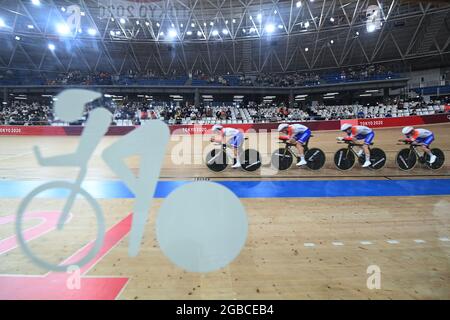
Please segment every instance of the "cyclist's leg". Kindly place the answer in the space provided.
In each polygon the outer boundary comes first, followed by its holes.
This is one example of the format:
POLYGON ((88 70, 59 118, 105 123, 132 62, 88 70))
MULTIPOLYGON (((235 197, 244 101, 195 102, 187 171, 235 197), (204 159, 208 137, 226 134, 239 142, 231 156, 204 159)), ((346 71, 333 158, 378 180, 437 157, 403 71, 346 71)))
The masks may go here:
POLYGON ((243 133, 238 133, 237 135, 232 138, 230 144, 233 149, 233 154, 236 160, 236 165, 240 165, 240 156, 242 152, 242 147, 244 139, 244 137, 243 133))
POLYGON ((311 131, 309 129, 300 134, 295 136, 296 140, 296 146, 298 150, 301 161, 305 161, 304 149, 304 145, 309 139, 311 135, 311 131))
MULTIPOLYGON (((421 147, 424 152, 425 153, 429 155, 431 163, 432 162, 434 162, 435 158, 430 149, 430 146, 431 144, 434 140, 434 136, 433 134, 423 139, 420 139, 421 147)), ((415 141, 418 142, 419 138, 415 141)))
POLYGON ((373 142, 375 134, 373 131, 366 135, 364 142, 363 147, 366 159, 366 161, 370 161, 370 152, 369 145, 373 142))
POLYGON ((158 120, 151 120, 151 121, 126 135, 105 150, 102 155, 104 160, 108 165, 135 195, 135 200, 132 226, 130 234, 129 252, 130 256, 135 256, 138 254, 151 204, 158 180, 167 145, 169 141, 170 133, 167 125, 158 120), (137 177, 126 164, 124 160, 132 155, 137 155, 141 157, 139 172, 137 177))

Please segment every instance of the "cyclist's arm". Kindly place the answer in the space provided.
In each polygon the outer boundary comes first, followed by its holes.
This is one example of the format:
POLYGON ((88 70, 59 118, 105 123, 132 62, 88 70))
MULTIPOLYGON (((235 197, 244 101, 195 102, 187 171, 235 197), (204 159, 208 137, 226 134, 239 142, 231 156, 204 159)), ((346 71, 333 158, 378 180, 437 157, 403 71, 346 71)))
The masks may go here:
POLYGON ((42 157, 40 151, 39 147, 35 146, 34 145, 33 149, 36 158, 38 162, 41 166, 78 166, 78 162, 76 160, 75 153, 57 156, 45 158, 42 157))
POLYGON ((103 108, 99 108, 92 111, 91 112, 83 130, 77 150, 73 153, 62 155, 45 158, 42 157, 38 147, 34 147, 33 150, 40 165, 43 166, 54 166, 73 167, 77 167, 86 163, 92 155, 100 140, 106 133, 111 121, 111 113, 103 108))

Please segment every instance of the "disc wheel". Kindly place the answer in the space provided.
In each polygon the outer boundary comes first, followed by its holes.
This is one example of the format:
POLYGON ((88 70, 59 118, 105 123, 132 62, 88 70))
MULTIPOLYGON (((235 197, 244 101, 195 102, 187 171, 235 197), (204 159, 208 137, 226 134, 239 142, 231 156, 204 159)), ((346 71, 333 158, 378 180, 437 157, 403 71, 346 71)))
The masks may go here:
POLYGON ((430 157, 427 153, 425 156, 425 165, 429 168, 433 170, 435 170, 439 169, 444 165, 445 161, 445 156, 442 150, 441 150, 437 148, 433 148, 435 149, 431 149, 432 154, 436 156, 437 157, 434 163, 432 164, 429 163, 430 157))
MULTIPOLYGON (((370 158, 371 164, 368 169, 377 170, 378 170, 384 167, 386 163, 387 159, 385 152, 381 149, 377 148, 374 148, 370 150, 370 158)), ((365 162, 365 157, 364 155, 361 157, 359 157, 359 161, 361 165, 365 162)))
POLYGON ((209 169, 215 172, 220 172, 226 169, 228 165, 227 162, 227 158, 226 153, 222 151, 224 150, 218 149, 212 149, 208 154, 206 158, 206 164, 209 169))
POLYGON ((399 151, 396 157, 396 163, 399 169, 404 171, 408 171, 413 169, 416 166, 417 162, 417 157, 415 153, 408 148, 406 148, 399 151))
POLYGON ((322 168, 324 166, 326 159, 325 153, 320 149, 316 148, 313 148, 308 150, 305 154, 305 159, 307 162, 306 166, 310 169, 313 170, 318 170, 322 168))
POLYGON ((281 171, 289 169, 292 165, 293 161, 293 154, 287 149, 281 149, 283 148, 276 150, 272 155, 271 162, 274 169, 281 170, 281 171))
POLYGON ((334 158, 334 162, 336 166, 339 170, 345 171, 350 169, 354 166, 355 162, 355 155, 347 148, 343 148, 338 150, 335 154, 334 158))
POLYGON ((243 170, 251 172, 258 170, 261 166, 261 159, 260 154, 257 150, 251 149, 247 149, 241 156, 241 165, 243 170))

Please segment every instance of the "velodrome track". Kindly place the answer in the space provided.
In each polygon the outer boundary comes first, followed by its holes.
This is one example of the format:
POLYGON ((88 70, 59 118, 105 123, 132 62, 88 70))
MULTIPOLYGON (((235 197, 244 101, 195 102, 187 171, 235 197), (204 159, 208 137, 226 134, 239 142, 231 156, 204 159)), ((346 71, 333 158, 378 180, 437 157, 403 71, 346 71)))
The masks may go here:
MULTIPOLYGON (((210 145, 203 141, 204 150, 187 153, 193 164, 173 165, 172 152, 180 142, 173 138, 167 151, 155 200, 146 229, 141 252, 137 258, 127 257, 129 218, 134 199, 100 159, 101 150, 119 137, 105 137, 90 164, 86 187, 97 198, 103 209, 111 240, 104 253, 88 268, 82 270, 83 277, 92 281, 105 281, 113 287, 106 298, 125 299, 342 299, 450 299, 450 293, 450 138, 450 124, 423 126, 435 132, 436 138, 435 146, 445 151, 447 165, 436 172, 417 167, 413 172, 402 172, 395 167, 394 156, 402 146, 396 145, 401 128, 376 129, 375 145, 386 150, 389 159, 387 167, 379 171, 362 170, 357 164, 350 172, 339 172, 331 161, 334 153, 340 146, 335 139, 340 133, 336 131, 315 132, 310 144, 323 149, 327 156, 326 167, 317 172, 296 168, 277 174, 269 167, 271 149, 278 146, 275 138, 260 137, 264 166, 258 174, 229 169, 219 174, 209 171, 201 162, 210 145), (239 257, 227 267, 219 271, 201 275, 184 272, 173 265, 161 252, 155 239, 155 217, 164 197, 179 185, 202 177, 220 181, 240 196, 249 216, 249 237, 239 257), (380 290, 368 290, 366 269, 372 265, 379 266, 382 273, 380 290)), ((1 137, 0 142, 1 153, 0 186, 0 239, 7 239, 14 234, 13 223, 7 223, 7 217, 14 215, 21 198, 33 187, 49 180, 74 178, 77 172, 75 168, 40 168, 33 158, 31 147, 39 143, 45 156, 73 152, 79 137, 1 137)), ((17 247, 7 245, 0 240, 0 284, 4 289, 1 298, 51 297, 51 290, 44 290, 54 275, 49 275, 31 263, 17 247)), ((50 259, 63 260, 94 238, 95 225, 85 203, 77 203, 72 211, 73 219, 62 232, 51 231, 29 242, 31 247, 50 259)), ((34 201, 31 210, 38 212, 54 211, 63 205, 63 199, 56 194, 55 198, 39 198, 34 201)), ((81 293, 92 297, 104 297, 100 286, 88 287, 81 293)), ((139 160, 133 157, 128 160, 129 165, 137 171, 139 160)), ((80 298, 72 292, 66 292, 58 298, 80 298)), ((25 224, 30 228, 39 225, 38 219, 32 219, 25 224)))

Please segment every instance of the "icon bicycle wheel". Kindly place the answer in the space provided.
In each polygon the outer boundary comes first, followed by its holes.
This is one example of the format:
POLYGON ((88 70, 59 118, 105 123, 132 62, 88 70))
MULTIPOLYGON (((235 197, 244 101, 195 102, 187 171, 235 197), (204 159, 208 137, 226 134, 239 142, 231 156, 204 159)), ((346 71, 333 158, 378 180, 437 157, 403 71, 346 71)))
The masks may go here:
POLYGON ((81 188, 79 189, 79 193, 76 195, 83 197, 94 211, 97 223, 97 237, 88 253, 79 260, 66 265, 62 264, 55 264, 48 262, 34 254, 23 235, 24 219, 28 207, 32 200, 40 194, 52 190, 65 190, 72 191, 74 187, 74 184, 62 181, 48 182, 34 189, 24 198, 19 207, 15 224, 17 240, 19 244, 26 254, 34 263, 43 268, 50 271, 66 272, 68 267, 75 265, 80 268, 90 262, 99 252, 102 246, 105 234, 105 225, 103 213, 98 203, 88 192, 81 188))

